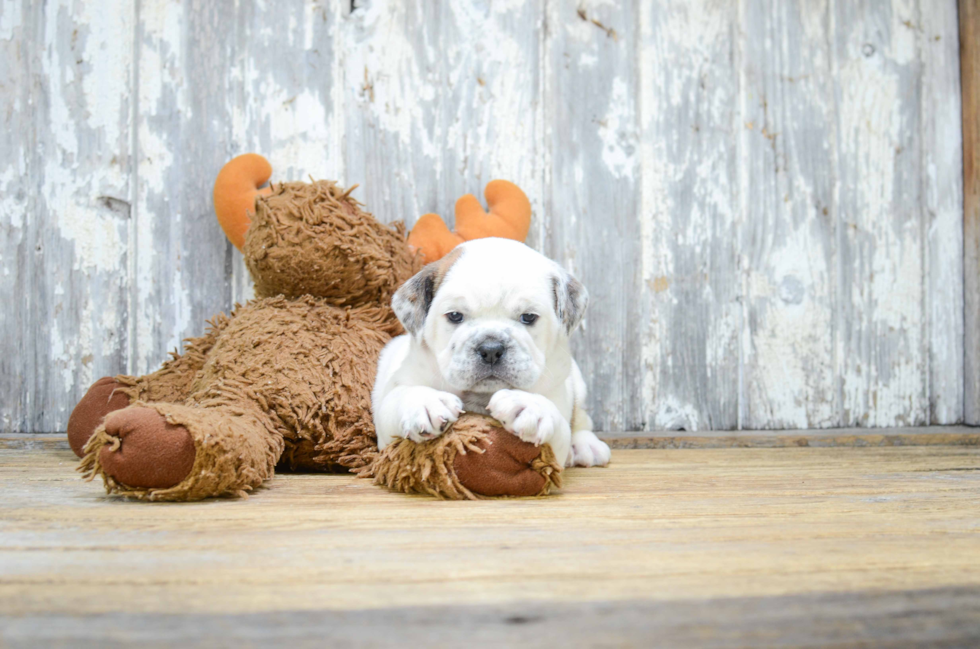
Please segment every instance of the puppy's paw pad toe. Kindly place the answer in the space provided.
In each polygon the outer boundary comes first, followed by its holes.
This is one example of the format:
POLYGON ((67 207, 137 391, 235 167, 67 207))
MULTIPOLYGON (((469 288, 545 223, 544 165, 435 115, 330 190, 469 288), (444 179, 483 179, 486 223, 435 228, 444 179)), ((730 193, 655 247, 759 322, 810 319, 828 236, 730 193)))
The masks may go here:
POLYGON ((596 437, 593 433, 587 431, 576 433, 576 438, 572 445, 572 465, 580 467, 606 466, 609 462, 611 456, 611 452, 607 444, 596 437))

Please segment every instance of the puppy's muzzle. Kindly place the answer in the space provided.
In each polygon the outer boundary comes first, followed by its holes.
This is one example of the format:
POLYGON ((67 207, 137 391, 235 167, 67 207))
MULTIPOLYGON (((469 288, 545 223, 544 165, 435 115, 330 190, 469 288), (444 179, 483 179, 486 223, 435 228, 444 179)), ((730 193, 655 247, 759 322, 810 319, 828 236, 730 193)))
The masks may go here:
POLYGON ((499 341, 494 340, 490 340, 484 342, 477 346, 477 353, 484 364, 492 366, 498 363, 504 355, 506 350, 505 344, 499 341))

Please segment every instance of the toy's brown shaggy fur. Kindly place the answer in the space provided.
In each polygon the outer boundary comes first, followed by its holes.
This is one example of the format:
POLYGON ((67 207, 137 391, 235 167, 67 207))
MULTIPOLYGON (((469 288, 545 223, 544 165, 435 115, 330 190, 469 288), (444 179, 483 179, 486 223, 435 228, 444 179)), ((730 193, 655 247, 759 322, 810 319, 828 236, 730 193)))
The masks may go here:
POLYGON ((176 354, 157 371, 143 377, 123 376, 98 381, 76 408, 69 423, 69 438, 76 452, 85 448, 80 470, 88 477, 101 476, 109 492, 149 500, 192 500, 223 495, 241 495, 271 478, 276 467, 321 471, 354 470, 396 490, 459 498, 504 494, 533 495, 560 483, 559 468, 549 450, 517 451, 522 460, 513 465, 513 451, 486 473, 473 469, 471 460, 484 451, 521 442, 508 433, 507 442, 491 447, 492 421, 461 422, 454 433, 413 449, 401 441, 379 459, 370 411, 370 395, 378 354, 391 337, 403 331, 390 306, 392 293, 421 266, 406 244, 403 225, 381 225, 346 192, 330 181, 276 184, 270 196, 260 198, 242 250, 255 283, 256 298, 213 320, 205 336, 186 340, 183 354, 176 354), (469 475, 468 487, 455 475, 469 475), (508 470, 519 478, 508 483, 508 470))
POLYGON ((101 456, 119 448, 103 424, 86 444, 82 467, 88 476, 101 475, 110 491, 152 500, 189 500, 224 494, 237 494, 257 487, 272 476, 276 464, 291 469, 338 470, 358 468, 370 464, 377 452, 370 412, 370 393, 377 355, 392 335, 402 330, 390 307, 391 294, 420 267, 406 246, 403 225, 383 226, 333 182, 276 184, 271 196, 260 199, 244 245, 245 259, 255 281, 256 299, 236 308, 229 317, 217 316, 205 336, 185 342, 185 352, 164 364, 159 371, 143 377, 117 376, 118 390, 129 397, 132 406, 108 415, 107 422, 126 416, 133 407, 149 407, 170 423, 184 427, 193 440, 197 455, 189 475, 177 485, 162 488, 129 488, 105 472, 101 456))
POLYGON ((374 483, 399 492, 430 495, 443 499, 460 500, 509 495, 522 496, 546 495, 554 488, 561 488, 561 468, 549 446, 538 448, 524 442, 502 428, 499 423, 489 417, 465 413, 447 432, 432 440, 417 444, 405 439, 398 439, 383 450, 365 472, 374 476, 374 483))
POLYGON ((272 194, 256 201, 256 214, 247 233, 243 251, 258 297, 281 295, 292 297, 314 295, 333 306, 372 306, 378 308, 380 317, 374 321, 391 334, 402 332, 390 308, 391 298, 396 289, 420 268, 421 263, 406 247, 404 226, 400 222, 391 227, 381 224, 345 191, 332 182, 320 181, 312 183, 293 182, 276 185, 272 194))

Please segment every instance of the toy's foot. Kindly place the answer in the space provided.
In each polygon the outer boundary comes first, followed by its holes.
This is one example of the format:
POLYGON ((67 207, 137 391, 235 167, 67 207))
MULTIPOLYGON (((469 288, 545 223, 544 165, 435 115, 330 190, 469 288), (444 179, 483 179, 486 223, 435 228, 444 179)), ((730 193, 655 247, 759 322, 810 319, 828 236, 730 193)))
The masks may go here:
POLYGON ((534 496, 541 493, 545 485, 545 477, 532 468, 532 463, 541 456, 541 448, 522 440, 505 430, 498 428, 489 431, 487 438, 490 443, 480 442, 480 446, 486 449, 482 454, 473 452, 456 454, 454 466, 459 481, 469 490, 482 496, 534 496))
POLYGON ((195 445, 189 431, 182 426, 169 424, 161 413, 151 408, 136 406, 107 416, 105 424, 106 434, 115 440, 100 451, 99 461, 105 473, 127 487, 165 489, 177 485, 185 479, 193 467, 196 455, 195 445))
POLYGON ((128 406, 130 402, 129 396, 115 389, 122 386, 113 377, 103 377, 94 383, 75 407, 68 421, 67 428, 68 441, 73 452, 80 458, 84 455, 83 449, 86 443, 108 414, 128 406))

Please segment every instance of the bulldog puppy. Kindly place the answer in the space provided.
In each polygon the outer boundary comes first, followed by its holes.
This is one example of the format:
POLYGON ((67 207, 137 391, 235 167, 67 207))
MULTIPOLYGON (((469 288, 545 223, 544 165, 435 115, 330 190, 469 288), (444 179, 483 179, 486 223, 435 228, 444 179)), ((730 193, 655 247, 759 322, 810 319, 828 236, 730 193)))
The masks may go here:
POLYGON ((440 435, 464 411, 489 414, 522 439, 537 445, 547 444, 567 466, 606 465, 611 457, 609 447, 592 433, 592 421, 583 408, 587 388, 569 349, 569 337, 581 321, 589 299, 586 289, 562 267, 523 244, 512 240, 489 238, 463 243, 441 260, 428 265, 397 291, 391 304, 407 333, 392 340, 382 352, 372 396, 372 407, 379 448, 383 449, 397 436, 420 442, 440 435))

